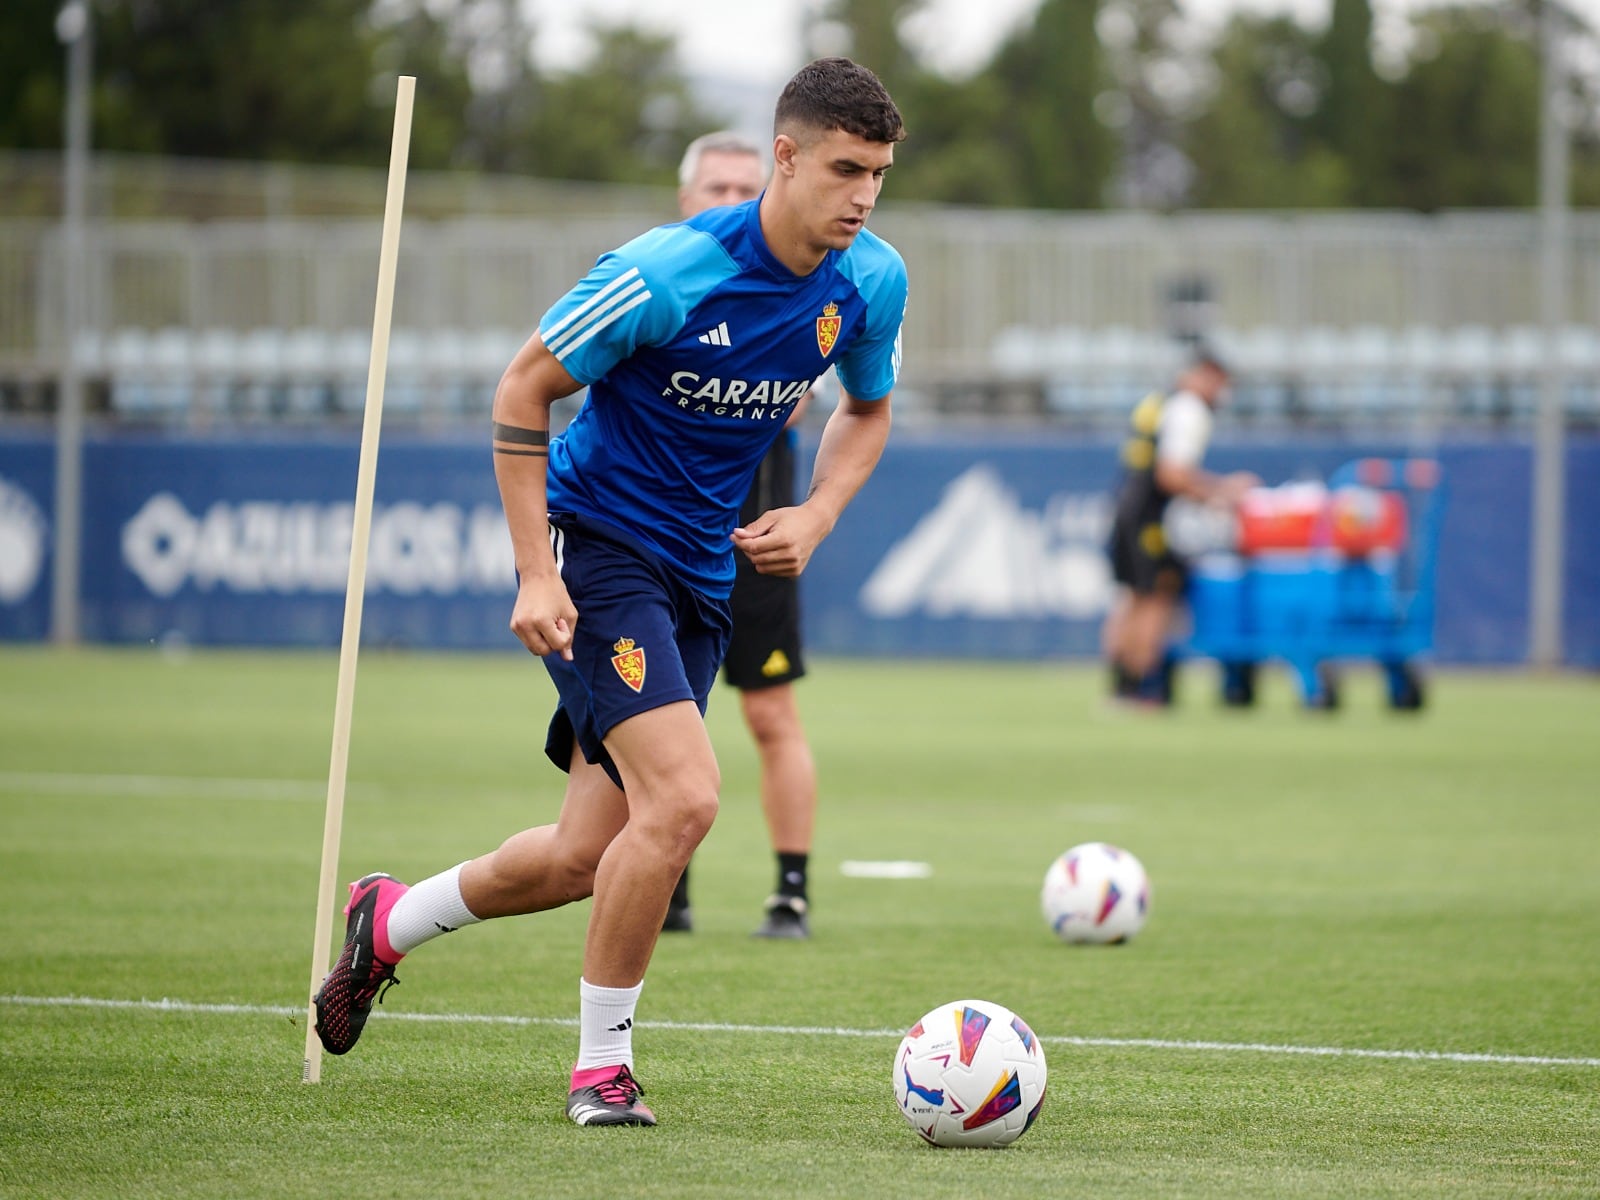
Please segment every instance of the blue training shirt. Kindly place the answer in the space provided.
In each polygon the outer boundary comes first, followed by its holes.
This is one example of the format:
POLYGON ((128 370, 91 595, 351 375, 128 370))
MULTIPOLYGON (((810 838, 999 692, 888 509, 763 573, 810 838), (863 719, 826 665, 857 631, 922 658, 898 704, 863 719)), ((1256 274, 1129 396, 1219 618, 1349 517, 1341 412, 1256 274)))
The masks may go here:
POLYGON ((691 585, 713 596, 727 596, 735 576, 731 532, 757 467, 802 395, 830 365, 850 395, 873 402, 891 393, 900 368, 900 329, 908 293, 904 263, 892 246, 864 229, 845 251, 831 251, 811 274, 798 277, 771 254, 760 231, 759 200, 708 210, 686 221, 656 228, 600 258, 589 274, 543 316, 538 336, 574 379, 589 386, 588 398, 565 431, 551 440, 547 492, 550 513, 572 512, 620 528, 664 558, 691 585))

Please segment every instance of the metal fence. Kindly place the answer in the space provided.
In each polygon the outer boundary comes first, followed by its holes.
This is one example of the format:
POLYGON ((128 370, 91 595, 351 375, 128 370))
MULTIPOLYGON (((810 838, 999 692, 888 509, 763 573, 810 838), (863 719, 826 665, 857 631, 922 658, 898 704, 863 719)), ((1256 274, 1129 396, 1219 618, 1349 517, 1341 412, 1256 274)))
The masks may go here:
MULTIPOLYGON (((1524 421, 1542 372, 1558 364, 1566 380, 1569 415, 1582 425, 1600 418, 1600 213, 1576 213, 1569 222, 1569 327, 1551 344, 1540 334, 1537 229, 1534 214, 1064 214, 923 208, 885 203, 873 223, 905 256, 912 280, 902 392, 907 412, 940 417, 1001 414, 1092 423, 1122 412, 1141 391, 1162 383, 1181 353, 1173 332, 1200 325, 1236 362, 1241 419, 1324 424, 1413 421, 1421 412, 1447 422, 1524 421)), ((98 412, 130 419, 337 419, 348 407, 351 368, 364 369, 380 235, 376 218, 243 220, 121 220, 92 222, 87 237, 88 321, 76 348, 98 412)), ((406 218, 401 241, 390 384, 413 395, 403 410, 445 421, 481 412, 508 357, 544 310, 606 250, 671 215, 635 196, 632 206, 521 217, 406 218)), ((60 226, 46 220, 0 220, 0 415, 47 411, 63 355, 60 226)))
MULTIPOLYGON (((105 222, 149 220, 248 221, 382 216, 386 190, 386 171, 364 167, 180 158, 102 152, 91 156, 85 172, 85 209, 94 219, 105 222)), ((526 217, 550 214, 667 211, 673 203, 672 188, 570 181, 459 171, 432 171, 413 168, 407 172, 406 209, 409 216, 431 219, 471 216, 526 217)), ((0 220, 52 219, 63 211, 64 191, 63 156, 60 152, 0 150, 0 220)))

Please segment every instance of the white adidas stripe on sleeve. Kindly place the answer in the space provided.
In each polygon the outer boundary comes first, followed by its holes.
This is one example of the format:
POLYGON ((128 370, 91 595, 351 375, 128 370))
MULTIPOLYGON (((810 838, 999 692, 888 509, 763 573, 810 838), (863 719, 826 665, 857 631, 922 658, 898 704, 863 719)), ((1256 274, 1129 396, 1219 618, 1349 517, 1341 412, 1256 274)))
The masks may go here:
POLYGON ((628 312, 651 299, 651 293, 647 289, 631 299, 624 305, 589 327, 578 337, 564 339, 559 349, 552 345, 546 344, 558 361, 562 361, 572 352, 628 312))
POLYGON ((639 278, 639 271, 635 266, 619 276, 597 292, 593 297, 578 306, 570 313, 548 329, 541 331, 541 337, 548 345, 549 339, 560 335, 567 326, 583 317, 592 309, 603 303, 611 293, 639 278))

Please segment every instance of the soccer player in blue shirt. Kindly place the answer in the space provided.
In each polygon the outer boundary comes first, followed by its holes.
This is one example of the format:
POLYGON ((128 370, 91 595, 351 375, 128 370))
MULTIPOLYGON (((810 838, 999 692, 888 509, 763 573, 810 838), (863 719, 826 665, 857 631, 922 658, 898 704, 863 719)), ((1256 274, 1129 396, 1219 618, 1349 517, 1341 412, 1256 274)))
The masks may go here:
POLYGON ((760 199, 653 230, 606 255, 549 313, 506 370, 494 400, 492 449, 520 581, 510 629, 544 661, 560 696, 545 751, 569 776, 558 821, 510 836, 499 848, 409 887, 380 871, 351 884, 344 950, 316 996, 317 1031, 330 1054, 348 1052, 403 955, 434 937, 486 919, 541 911, 593 896, 580 980, 580 1038, 566 1112, 579 1125, 654 1125, 632 1070, 635 1007, 674 884, 716 816, 721 775, 702 717, 731 629, 727 601, 738 552, 766 575, 797 576, 873 470, 888 435, 908 282, 898 253, 864 228, 904 131, 899 112, 875 75, 845 58, 808 63, 784 88, 775 111, 772 179, 760 199), (758 465, 799 399, 831 364, 843 393, 824 430, 806 498, 739 525, 738 512, 758 465), (549 406, 587 385, 588 397, 565 432, 549 439, 549 406))
MULTIPOLYGON (((807 874, 817 806, 817 773, 792 684, 804 676, 798 579, 759 573, 745 558, 736 555, 736 575, 729 598, 733 632, 723 664, 723 680, 738 690, 742 715, 756 745, 760 761, 760 798, 778 868, 776 891, 767 899, 763 920, 754 934, 767 938, 802 939, 809 936, 807 874)), ((686 219, 714 206, 742 203, 759 197, 768 178, 761 145, 742 134, 723 130, 698 137, 687 146, 680 167, 679 210, 686 219)), ((740 511, 741 521, 793 502, 797 435, 794 430, 809 402, 810 393, 795 404, 784 430, 764 456, 740 511)), ((686 932, 692 929, 687 868, 674 890, 662 930, 686 932)))

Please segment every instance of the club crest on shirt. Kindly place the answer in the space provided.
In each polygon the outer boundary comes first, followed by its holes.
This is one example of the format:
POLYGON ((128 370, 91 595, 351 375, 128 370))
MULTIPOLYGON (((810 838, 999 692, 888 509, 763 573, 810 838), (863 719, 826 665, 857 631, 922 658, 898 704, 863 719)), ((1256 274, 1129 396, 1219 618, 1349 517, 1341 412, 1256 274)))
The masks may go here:
POLYGON ((823 357, 827 357, 836 343, 841 329, 842 323, 837 304, 830 301, 825 307, 821 316, 816 319, 816 334, 819 351, 823 357))
POLYGON ((641 647, 636 647, 632 639, 624 637, 614 643, 613 648, 616 652, 610 660, 622 681, 636 693, 641 691, 645 677, 646 669, 645 650, 641 647))

